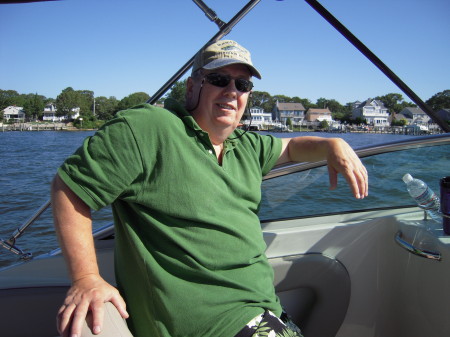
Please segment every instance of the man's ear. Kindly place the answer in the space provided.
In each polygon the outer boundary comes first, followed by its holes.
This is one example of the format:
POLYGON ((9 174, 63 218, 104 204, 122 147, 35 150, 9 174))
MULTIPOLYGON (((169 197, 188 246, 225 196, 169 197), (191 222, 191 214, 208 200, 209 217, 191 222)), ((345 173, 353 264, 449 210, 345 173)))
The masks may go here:
POLYGON ((186 98, 188 98, 192 97, 193 84, 193 80, 192 77, 188 77, 186 84, 186 98))

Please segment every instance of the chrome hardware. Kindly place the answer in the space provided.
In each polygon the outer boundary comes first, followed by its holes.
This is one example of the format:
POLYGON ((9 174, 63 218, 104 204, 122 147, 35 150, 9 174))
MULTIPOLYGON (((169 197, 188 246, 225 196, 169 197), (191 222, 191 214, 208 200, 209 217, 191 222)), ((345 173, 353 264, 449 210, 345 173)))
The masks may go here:
POLYGON ((19 255, 22 260, 29 260, 33 257, 31 253, 26 253, 16 246, 16 240, 24 233, 27 228, 37 220, 46 209, 51 205, 51 201, 49 200, 43 204, 37 211, 34 215, 29 218, 23 225, 16 229, 16 230, 8 240, 4 240, 0 239, 0 245, 8 250, 13 253, 19 255))
POLYGON ((442 260, 441 254, 438 252, 434 252, 417 248, 410 243, 409 243, 402 238, 402 232, 400 231, 399 230, 395 236, 395 240, 397 244, 398 244, 409 252, 415 255, 425 258, 433 260, 440 261, 442 260))

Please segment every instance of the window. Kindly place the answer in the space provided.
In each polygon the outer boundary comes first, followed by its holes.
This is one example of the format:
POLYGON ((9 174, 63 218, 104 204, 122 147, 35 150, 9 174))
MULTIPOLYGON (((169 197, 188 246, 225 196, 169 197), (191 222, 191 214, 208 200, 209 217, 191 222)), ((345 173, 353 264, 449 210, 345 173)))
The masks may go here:
POLYGON ((262 185, 262 199, 259 216, 262 221, 278 219, 300 217, 343 212, 359 211, 377 208, 384 208, 396 206, 414 205, 414 201, 409 197, 402 179, 404 174, 409 173, 418 178, 425 181, 437 194, 439 190, 439 178, 449 175, 448 171, 450 155, 450 144, 432 147, 412 149, 401 151, 376 155, 361 159, 369 172, 369 196, 361 200, 356 199, 352 196, 348 186, 343 178, 339 176, 337 190, 329 191, 328 171, 326 166, 283 176, 264 181, 262 185), (426 161, 433 164, 431 169, 429 165, 424 165, 424 153, 426 153, 426 161))

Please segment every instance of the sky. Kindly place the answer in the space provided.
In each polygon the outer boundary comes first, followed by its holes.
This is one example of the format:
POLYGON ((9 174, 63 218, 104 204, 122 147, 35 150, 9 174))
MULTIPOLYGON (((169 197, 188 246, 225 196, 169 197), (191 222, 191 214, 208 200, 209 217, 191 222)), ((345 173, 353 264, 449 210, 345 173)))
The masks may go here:
MULTIPOLYGON (((151 96, 219 30, 191 0, 63 0, 37 3, 0 5, 0 90, 15 90, 21 94, 35 93, 54 98, 65 88, 94 91, 95 96, 113 96, 120 100, 132 93, 143 91, 151 96)), ((299 96, 315 103, 318 98, 334 99, 343 104, 393 93, 401 93, 406 101, 412 101, 303 0, 262 0, 224 39, 234 39, 251 51, 254 64, 262 74, 262 80, 254 79, 254 90, 266 91, 273 95, 299 96)), ((450 0, 320 0, 321 4, 326 8, 400 77, 423 101, 450 87, 450 19, 450 0)), ((246 4, 246 0, 203 0, 226 23, 246 4)))

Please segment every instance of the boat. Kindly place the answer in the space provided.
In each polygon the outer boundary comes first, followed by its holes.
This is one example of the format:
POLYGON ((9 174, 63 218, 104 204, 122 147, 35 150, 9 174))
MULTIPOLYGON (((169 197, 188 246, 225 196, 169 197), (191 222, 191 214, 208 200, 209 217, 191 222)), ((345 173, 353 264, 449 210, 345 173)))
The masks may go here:
MULTIPOLYGON (((275 272, 275 289, 283 304, 306 337, 450 337, 450 324, 447 317, 450 312, 450 236, 443 232, 442 225, 431 220, 423 209, 419 208, 408 195, 401 179, 404 173, 410 172, 426 181, 436 190, 439 178, 449 175, 450 127, 358 40, 315 0, 305 0, 362 52, 446 132, 438 135, 420 136, 397 142, 364 146, 356 150, 369 172, 371 197, 362 202, 349 198, 349 191, 342 187, 335 191, 328 191, 326 162, 291 163, 275 168, 266 176, 262 186, 261 225, 267 246, 266 253, 275 272), (308 199, 315 198, 314 208, 293 207, 290 196, 301 193, 308 199), (337 205, 334 200, 348 198, 347 206, 337 205), (394 168, 387 169, 386 163, 395 163, 394 168)), ((70 285, 63 258, 59 249, 34 257, 19 248, 19 238, 49 205, 47 201, 27 222, 2 243, 5 248, 21 257, 22 262, 0 269, 0 327, 2 336, 56 336, 55 315, 70 285)), ((98 261, 102 276, 114 285, 114 228, 112 224, 94 230, 98 261)), ((203 1, 193 0, 218 26, 220 32, 211 39, 219 39, 258 4, 259 0, 251 0, 226 25, 203 1)), ((190 68, 192 58, 149 100, 151 104, 190 68)))

